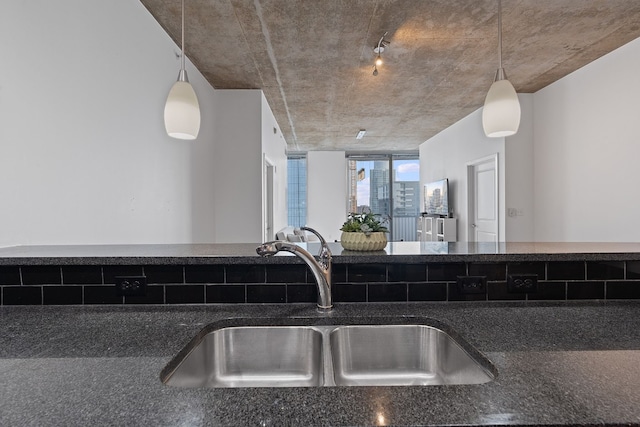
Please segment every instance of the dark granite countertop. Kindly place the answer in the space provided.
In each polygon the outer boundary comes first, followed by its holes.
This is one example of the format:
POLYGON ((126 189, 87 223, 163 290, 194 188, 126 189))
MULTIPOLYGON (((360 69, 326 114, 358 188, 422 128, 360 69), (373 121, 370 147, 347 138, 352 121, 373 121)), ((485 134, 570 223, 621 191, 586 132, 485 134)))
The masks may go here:
POLYGON ((486 384, 457 386, 182 389, 162 385, 158 373, 187 342, 209 323, 223 319, 245 317, 321 317, 311 304, 267 305, 154 306, 76 306, 70 307, 50 306, 0 307, 0 425, 40 426, 133 425, 167 426, 184 425, 274 426, 357 425, 640 425, 640 302, 576 303, 482 303, 338 304, 330 317, 423 316, 448 324, 492 361, 498 371, 498 378, 486 384))
MULTIPOLYGON (((496 243, 452 242, 390 242, 384 250, 373 252, 358 252, 344 250, 339 243, 329 243, 336 264, 381 262, 390 263, 458 262, 552 261, 583 261, 640 260, 640 243, 496 243)), ((260 258, 255 251, 260 242, 235 244, 181 244, 159 245, 85 245, 51 246, 20 246, 0 248, 0 265, 64 265, 165 264, 294 264, 303 262, 290 253, 279 253, 276 257, 260 258)), ((313 253, 318 253, 319 243, 299 243, 313 253)))

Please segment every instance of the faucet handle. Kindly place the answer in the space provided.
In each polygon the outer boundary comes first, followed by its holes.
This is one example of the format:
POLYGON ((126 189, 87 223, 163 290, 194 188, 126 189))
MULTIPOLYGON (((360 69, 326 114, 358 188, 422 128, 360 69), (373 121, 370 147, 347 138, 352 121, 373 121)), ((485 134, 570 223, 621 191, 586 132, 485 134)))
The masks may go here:
POLYGON ((330 273, 332 253, 331 252, 328 245, 323 237, 315 230, 309 227, 300 227, 301 231, 302 230, 308 231, 316 235, 319 239, 321 244, 321 248, 318 254, 322 267, 330 273))
POLYGON ((326 242, 324 238, 315 230, 309 227, 300 227, 301 230, 308 231, 312 233, 318 237, 322 246, 326 246, 326 242))

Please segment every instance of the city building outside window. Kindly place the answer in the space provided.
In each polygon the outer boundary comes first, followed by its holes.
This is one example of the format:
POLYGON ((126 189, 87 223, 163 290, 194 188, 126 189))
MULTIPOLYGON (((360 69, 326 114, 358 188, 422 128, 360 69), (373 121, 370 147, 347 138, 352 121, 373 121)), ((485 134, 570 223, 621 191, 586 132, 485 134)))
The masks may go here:
POLYGON ((305 157, 297 156, 288 158, 287 167, 287 181, 288 185, 287 194, 287 203, 288 225, 298 227, 305 226, 307 218, 307 163, 305 157))

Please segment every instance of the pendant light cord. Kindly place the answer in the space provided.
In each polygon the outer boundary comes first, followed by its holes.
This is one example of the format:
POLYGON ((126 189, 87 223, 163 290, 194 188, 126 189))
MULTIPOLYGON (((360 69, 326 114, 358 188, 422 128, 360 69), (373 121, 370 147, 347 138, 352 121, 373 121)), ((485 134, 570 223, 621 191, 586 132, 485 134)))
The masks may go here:
POLYGON ((502 13, 501 0, 498 0, 498 51, 499 67, 496 72, 494 82, 496 81, 503 80, 507 79, 506 74, 504 71, 502 64, 502 13))
POLYGON ((182 49, 181 62, 181 67, 183 71, 185 68, 185 49, 184 38, 185 40, 184 31, 184 19, 185 11, 184 0, 182 0, 182 5, 181 12, 182 16, 181 21, 181 45, 182 49))
POLYGON ((498 48, 499 68, 502 68, 502 15, 501 0, 498 0, 498 48))

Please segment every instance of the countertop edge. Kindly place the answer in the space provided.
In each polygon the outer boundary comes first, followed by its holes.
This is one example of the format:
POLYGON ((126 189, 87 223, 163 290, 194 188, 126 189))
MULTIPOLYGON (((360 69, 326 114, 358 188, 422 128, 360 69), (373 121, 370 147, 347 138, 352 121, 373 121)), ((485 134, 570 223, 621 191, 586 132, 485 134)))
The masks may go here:
MULTIPOLYGON (((248 255, 206 255, 164 256, 160 255, 102 256, 89 256, 0 256, 0 266, 72 265, 235 265, 248 265, 303 264, 301 260, 294 256, 279 256, 266 258, 248 255)), ((546 253, 524 254, 454 254, 420 255, 370 254, 347 255, 333 254, 333 260, 334 264, 359 264, 376 263, 399 264, 485 262, 489 263, 510 262, 536 262, 553 261, 557 262, 586 261, 640 261, 640 253, 630 252, 613 253, 609 252, 600 253, 546 253)))

